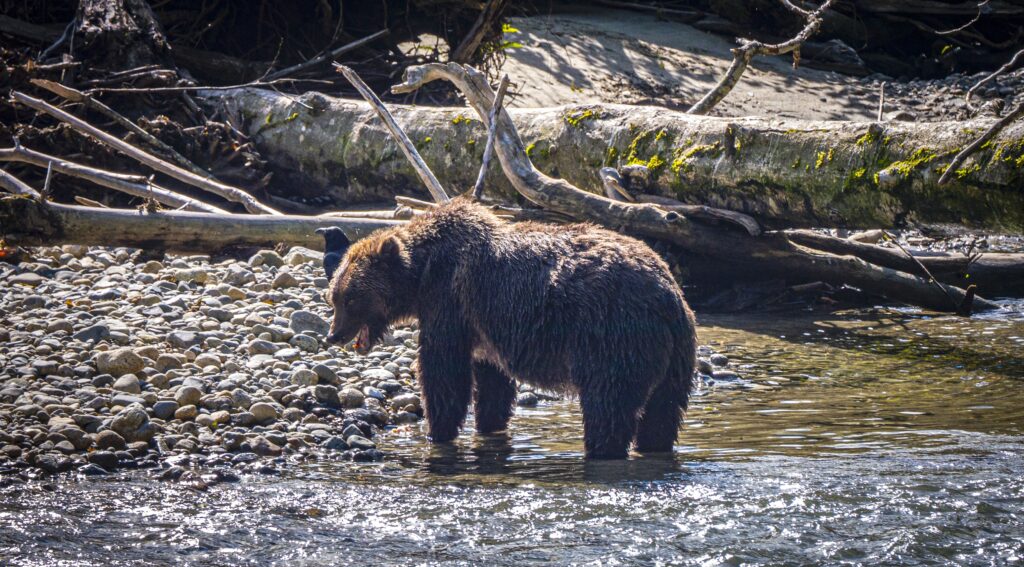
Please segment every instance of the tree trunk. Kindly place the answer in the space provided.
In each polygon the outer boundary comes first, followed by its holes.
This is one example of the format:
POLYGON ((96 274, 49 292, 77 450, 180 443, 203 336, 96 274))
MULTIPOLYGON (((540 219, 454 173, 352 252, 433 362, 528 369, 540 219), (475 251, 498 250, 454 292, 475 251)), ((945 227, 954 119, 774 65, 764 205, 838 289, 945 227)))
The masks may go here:
POLYGON ((89 61, 91 65, 114 71, 131 69, 151 64, 162 64, 172 67, 169 46, 151 8, 145 0, 80 0, 76 17, 77 27, 75 34, 77 40, 75 49, 81 57, 89 61))
MULTIPOLYGON (((908 223, 950 223, 994 230, 1024 230, 1024 122, 1011 125, 986 147, 968 159, 951 182, 940 187, 935 183, 956 152, 990 126, 992 119, 935 123, 871 123, 690 116, 661 108, 611 105, 511 110, 529 155, 539 169, 594 194, 603 194, 599 168, 644 163, 651 172, 649 184, 631 189, 671 197, 690 204, 705 205, 747 213, 768 227, 893 227, 908 223)), ((276 171, 278 185, 307 196, 330 195, 336 203, 390 201, 397 194, 427 197, 416 176, 372 110, 365 104, 309 93, 298 98, 256 89, 202 92, 206 104, 225 107, 236 126, 252 138, 276 171)), ((397 106, 393 112, 443 185, 461 193, 473 186, 475 169, 466 165, 481 161, 487 131, 470 109, 397 106)), ((520 197, 496 167, 487 176, 488 194, 514 201, 520 197)))
POLYGON ((210 252, 239 247, 254 247, 271 248, 281 243, 319 249, 323 247, 323 238, 314 232, 317 228, 335 226, 340 228, 354 241, 379 228, 393 226, 397 222, 378 219, 310 217, 277 215, 230 215, 167 211, 152 213, 113 209, 104 209, 47 203, 24 197, 1 197, 0 202, 0 228, 8 243, 26 246, 52 246, 64 244, 78 244, 151 249, 180 252, 210 252))

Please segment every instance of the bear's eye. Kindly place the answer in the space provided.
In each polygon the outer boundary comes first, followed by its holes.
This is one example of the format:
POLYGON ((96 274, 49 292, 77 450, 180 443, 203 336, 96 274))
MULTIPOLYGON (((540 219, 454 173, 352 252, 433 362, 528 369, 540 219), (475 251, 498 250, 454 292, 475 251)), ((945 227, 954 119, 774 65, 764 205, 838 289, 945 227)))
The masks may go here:
POLYGON ((351 308, 355 303, 355 298, 349 298, 345 300, 344 304, 345 308, 351 308))

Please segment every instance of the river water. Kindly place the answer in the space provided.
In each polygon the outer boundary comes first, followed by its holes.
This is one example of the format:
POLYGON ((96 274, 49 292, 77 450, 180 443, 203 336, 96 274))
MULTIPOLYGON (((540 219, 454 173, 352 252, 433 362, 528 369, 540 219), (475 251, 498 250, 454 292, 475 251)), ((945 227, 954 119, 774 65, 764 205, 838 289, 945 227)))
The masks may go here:
POLYGON ((482 439, 465 432, 455 448, 438 449, 425 443, 419 426, 387 432, 382 448, 391 456, 382 464, 320 462, 290 467, 283 476, 248 476, 201 491, 134 472, 98 480, 62 480, 7 487, 0 492, 0 565, 181 565, 566 564, 619 565, 698 564, 1014 564, 1024 557, 1024 319, 1016 314, 966 320, 887 310, 827 315, 801 314, 701 317, 701 341, 728 355, 745 380, 739 384, 705 390, 695 398, 673 458, 638 458, 622 463, 584 462, 577 404, 560 400, 518 411, 508 435, 482 439))

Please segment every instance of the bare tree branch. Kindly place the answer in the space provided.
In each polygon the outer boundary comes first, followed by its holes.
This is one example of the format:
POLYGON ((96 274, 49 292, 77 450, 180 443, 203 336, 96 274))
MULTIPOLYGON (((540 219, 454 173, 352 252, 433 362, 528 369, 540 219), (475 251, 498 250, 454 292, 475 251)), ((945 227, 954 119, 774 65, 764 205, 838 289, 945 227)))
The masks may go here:
POLYGON ((480 170, 473 191, 473 195, 474 199, 478 200, 482 197, 483 191, 484 179, 492 157, 496 130, 496 118, 497 112, 501 109, 504 97, 509 84, 509 78, 506 73, 501 80, 489 117, 488 130, 488 134, 480 170))
POLYGON ((0 170, 0 188, 17 195, 24 195, 38 199, 42 198, 40 193, 12 175, 1 169, 0 170))
POLYGON ((17 146, 13 148, 0 149, 0 162, 5 161, 28 163, 40 167, 50 167, 58 173, 78 177, 111 189, 142 198, 153 198, 158 202, 170 207, 201 212, 228 214, 226 210, 193 199, 153 184, 146 178, 142 176, 121 174, 102 170, 79 164, 22 147, 17 146))
POLYGON ((450 61, 467 64, 478 49, 489 29, 497 23, 497 19, 503 12, 508 0, 488 0, 467 35, 451 53, 449 57, 450 61))
POLYGON ((958 153, 949 164, 938 180, 937 185, 943 185, 948 182, 952 176, 969 156, 1001 131, 1001 130, 1014 121, 1024 115, 1024 103, 1019 104, 1005 116, 995 123, 985 132, 970 144, 958 153))
POLYGON ((434 199, 439 203, 448 202, 450 198, 433 173, 420 155, 415 146, 395 120, 393 116, 384 104, 362 80, 355 71, 348 67, 334 62, 335 68, 341 72, 353 85, 374 109, 398 143, 404 154, 409 160, 434 199))
POLYGON ((175 161, 182 167, 202 177, 213 178, 211 174, 195 164, 172 147, 157 138, 121 114, 89 95, 75 89, 59 83, 42 79, 31 79, 31 83, 36 86, 47 90, 69 101, 82 103, 88 108, 92 109, 110 118, 129 131, 137 135, 143 140, 166 157, 175 161))
POLYGON ((241 203, 250 213, 281 214, 276 210, 261 203, 248 193, 236 187, 230 186, 195 174, 146 152, 98 128, 43 101, 16 91, 11 96, 18 102, 36 110, 50 115, 70 125, 74 128, 127 155, 153 169, 186 183, 234 202, 241 203))
POLYGON ((690 114, 704 115, 725 98, 738 82, 754 57, 760 55, 778 55, 793 52, 796 63, 799 59, 799 47, 817 32, 821 25, 823 12, 829 8, 835 0, 826 0, 816 11, 810 12, 797 7, 788 1, 783 2, 787 8, 802 14, 806 15, 808 21, 804 28, 793 38, 783 43, 777 44, 767 44, 754 40, 746 40, 740 47, 732 49, 733 60, 726 73, 715 87, 687 111, 690 114))
POLYGON ((384 29, 375 33, 312 58, 304 62, 269 74, 262 80, 271 81, 276 80, 301 71, 314 66, 330 59, 336 58, 343 54, 367 44, 388 34, 389 29, 384 29))
POLYGON ((1006 72, 1015 66, 1020 59, 1024 56, 1024 49, 1020 49, 1008 62, 992 73, 984 78, 969 89, 965 96, 965 101, 969 110, 974 111, 977 109, 971 104, 971 99, 975 92, 984 85, 990 82, 1000 75, 1006 72))
POLYGON ((981 18, 984 8, 991 0, 984 0, 977 5, 978 10, 976 15, 967 23, 954 29, 941 31, 934 32, 939 35, 951 35, 963 31, 975 23, 981 18))

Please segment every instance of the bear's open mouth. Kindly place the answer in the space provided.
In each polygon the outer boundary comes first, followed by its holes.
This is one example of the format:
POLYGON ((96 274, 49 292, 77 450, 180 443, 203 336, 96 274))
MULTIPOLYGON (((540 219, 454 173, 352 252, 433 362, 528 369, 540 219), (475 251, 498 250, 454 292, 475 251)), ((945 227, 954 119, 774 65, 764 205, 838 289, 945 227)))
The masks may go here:
POLYGON ((357 333, 352 347, 360 354, 366 354, 369 350, 370 346, 370 333, 368 325, 362 325, 357 333))

